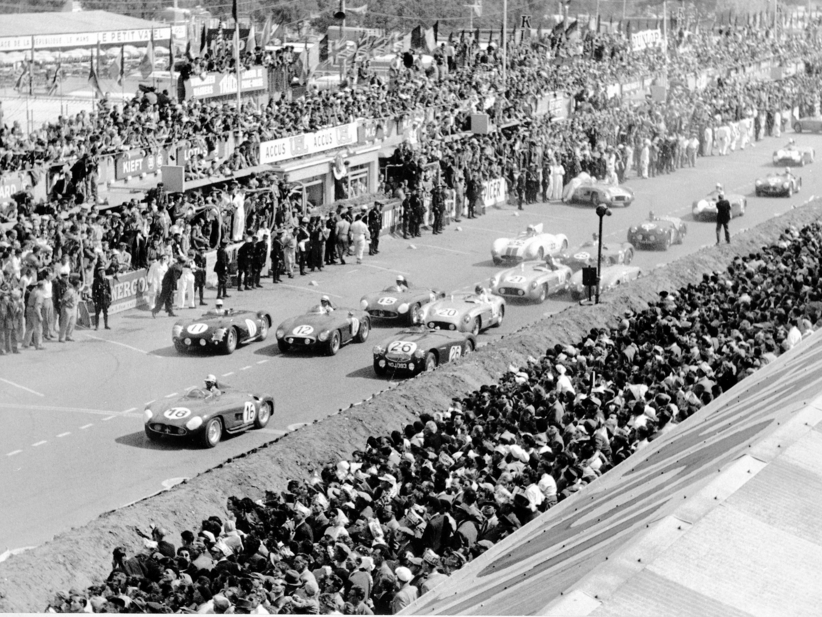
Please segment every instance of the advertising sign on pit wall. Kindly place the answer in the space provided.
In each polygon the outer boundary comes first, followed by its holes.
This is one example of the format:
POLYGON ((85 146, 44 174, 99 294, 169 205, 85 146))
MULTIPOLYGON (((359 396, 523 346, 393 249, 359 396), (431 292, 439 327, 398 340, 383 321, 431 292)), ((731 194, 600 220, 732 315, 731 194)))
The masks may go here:
POLYGON ((506 203, 508 195, 507 181, 503 178, 495 178, 483 183, 483 202, 486 208, 492 206, 506 203))
POLYGON ((164 149, 154 153, 147 153, 142 150, 137 149, 128 151, 118 156, 115 162, 115 179, 120 180, 133 177, 137 177, 144 173, 149 174, 160 170, 165 163, 166 158, 164 149))
POLYGON ((0 204, 11 202, 14 194, 32 185, 29 174, 12 173, 0 176, 0 204))
POLYGON ((260 146, 259 164, 267 164, 282 161, 302 156, 314 154, 352 144, 357 143, 358 135, 358 123, 354 122, 325 129, 312 133, 307 133, 277 140, 262 142, 260 146))
POLYGON ((143 269, 121 274, 116 278, 110 278, 112 302, 108 313, 115 313, 138 307, 142 307, 147 306, 148 300, 146 296, 146 292, 148 287, 147 278, 147 270, 143 269))

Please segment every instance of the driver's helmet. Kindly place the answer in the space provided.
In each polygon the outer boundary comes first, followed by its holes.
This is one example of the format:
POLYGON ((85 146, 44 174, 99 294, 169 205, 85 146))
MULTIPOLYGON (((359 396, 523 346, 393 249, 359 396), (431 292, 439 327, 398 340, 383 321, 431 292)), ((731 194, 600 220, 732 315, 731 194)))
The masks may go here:
POLYGON ((483 285, 477 285, 475 288, 475 294, 480 295, 482 294, 484 290, 482 286, 483 285))
POLYGON ((716 190, 721 192, 723 189, 723 187, 721 183, 717 183, 716 186, 716 190))
POLYGON ((396 283, 398 287, 407 286, 407 283, 403 275, 397 275, 396 279, 396 283))
POLYGON ((795 143, 795 141, 792 137, 789 141, 789 145, 794 145, 795 143))
POLYGON ((329 297, 327 295, 323 295, 321 298, 321 306, 325 307, 327 306, 331 306, 331 302, 329 297))
POLYGON ((215 305, 216 309, 221 310, 223 309, 223 300, 221 299, 217 299, 215 305))
POLYGON ((210 390, 215 387, 217 383, 217 379, 215 375, 211 374, 208 374, 204 381, 206 389, 210 390))

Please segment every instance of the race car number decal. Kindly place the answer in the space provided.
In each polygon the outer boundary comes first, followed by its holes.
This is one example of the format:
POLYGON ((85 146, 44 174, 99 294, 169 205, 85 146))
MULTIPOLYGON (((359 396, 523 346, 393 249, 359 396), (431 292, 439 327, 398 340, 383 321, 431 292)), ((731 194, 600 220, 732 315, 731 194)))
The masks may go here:
POLYGON ((516 275, 514 276, 510 276, 506 278, 506 282, 515 283, 521 283, 525 281, 525 277, 520 275, 516 275))
POLYGON ((456 309, 450 308, 448 309, 438 309, 436 313, 439 316, 449 317, 453 317, 457 316, 458 312, 456 309))
POLYGON ((573 256, 575 260, 580 260, 580 261, 589 259, 590 255, 589 253, 585 252, 579 252, 581 253, 577 253, 573 256))
POLYGON ((311 334, 314 332, 314 328, 309 325, 301 325, 293 328, 293 334, 301 336, 306 336, 311 334))
POLYGON ((196 324, 192 324, 187 327, 187 331, 191 334, 200 334, 204 332, 208 329, 208 324, 197 323, 196 324))
POLYGON ((462 353, 462 349, 461 346, 455 345, 450 348, 449 353, 449 361, 453 361, 461 357, 462 353))
POLYGON ((655 226, 654 225, 649 223, 644 223, 646 224, 642 224, 641 227, 644 231, 649 231, 653 229, 654 229, 655 226))
POLYGON ((247 328, 249 337, 255 336, 257 332, 257 326, 254 321, 250 319, 246 319, 245 324, 247 328))
POLYGON ((416 343, 411 342, 399 341, 395 341, 390 343, 388 347, 388 352, 390 353, 410 355, 416 351, 417 347, 416 343))
POLYGON ((164 416, 165 418, 173 420, 178 420, 183 419, 187 417, 191 414, 190 410, 186 408, 172 408, 165 411, 164 416))
POLYGON ((256 416, 256 408, 254 403, 250 401, 246 401, 244 406, 243 417, 243 423, 249 423, 254 421, 256 416))
POLYGON ((385 306, 389 306, 395 304, 396 302, 396 298, 390 297, 383 297, 378 300, 378 304, 385 306))

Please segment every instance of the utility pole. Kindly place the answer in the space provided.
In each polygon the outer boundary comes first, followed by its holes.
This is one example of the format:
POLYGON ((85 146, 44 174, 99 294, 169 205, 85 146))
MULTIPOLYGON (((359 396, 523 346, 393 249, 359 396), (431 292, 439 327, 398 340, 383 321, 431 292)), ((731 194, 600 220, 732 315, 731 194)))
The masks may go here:
POLYGON ((503 32, 502 49, 503 69, 502 73, 503 81, 503 96, 504 98, 507 88, 507 14, 508 4, 507 0, 503 0, 503 32))

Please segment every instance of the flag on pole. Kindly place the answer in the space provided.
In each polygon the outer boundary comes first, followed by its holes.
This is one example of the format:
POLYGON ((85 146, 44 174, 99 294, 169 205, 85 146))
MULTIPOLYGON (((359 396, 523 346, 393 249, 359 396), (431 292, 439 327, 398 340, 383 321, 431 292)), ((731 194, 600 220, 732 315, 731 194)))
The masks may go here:
POLYGON ((270 14, 266 19, 264 23, 260 44, 261 48, 264 50, 267 45, 268 45, 272 38, 272 18, 270 14))
POLYGON ((120 63, 118 59, 115 59, 109 67, 108 66, 107 77, 112 80, 118 80, 120 75, 121 71, 120 63))
POLYGON ((24 65, 23 70, 21 74, 18 78, 15 84, 14 88, 18 91, 21 87, 25 78, 30 74, 31 70, 31 63, 27 60, 24 65))
POLYGON ((90 60, 90 71, 88 77, 88 83, 92 88, 96 94, 102 98, 104 95, 100 85, 98 75, 94 65, 94 61, 93 56, 90 60))
POLYGON ((117 78, 117 84, 122 87, 124 82, 125 74, 125 63, 124 46, 122 46, 120 52, 119 74, 117 78))
POLYGON ((245 52, 253 52, 257 46, 256 39, 256 33, 255 28, 253 20, 250 25, 247 37, 245 44, 245 52))
POLYGON ((238 22, 238 4, 237 0, 232 0, 232 17, 235 23, 235 26, 238 22))
POLYGON ((365 15, 369 6, 366 4, 359 7, 347 7, 346 10, 348 13, 352 13, 360 15, 365 15))
POLYGON ((155 59, 153 45, 153 35, 152 38, 148 43, 145 53, 141 59, 139 66, 139 69, 143 79, 147 79, 154 70, 154 65, 155 59))
POLYGON ((207 35, 207 31, 205 22, 202 27, 201 33, 200 42, 199 52, 200 56, 204 55, 208 48, 207 35))
POLYGON ((425 40, 422 29, 421 24, 412 29, 411 34, 411 47, 414 49, 423 49, 425 45, 425 40))
POLYGON ((320 62, 324 62, 328 60, 329 56, 329 43, 328 36, 326 33, 321 40, 319 46, 319 56, 320 62))
POLYGON ((424 46, 428 53, 432 53, 436 48, 436 35, 433 28, 429 28, 424 31, 424 46))

